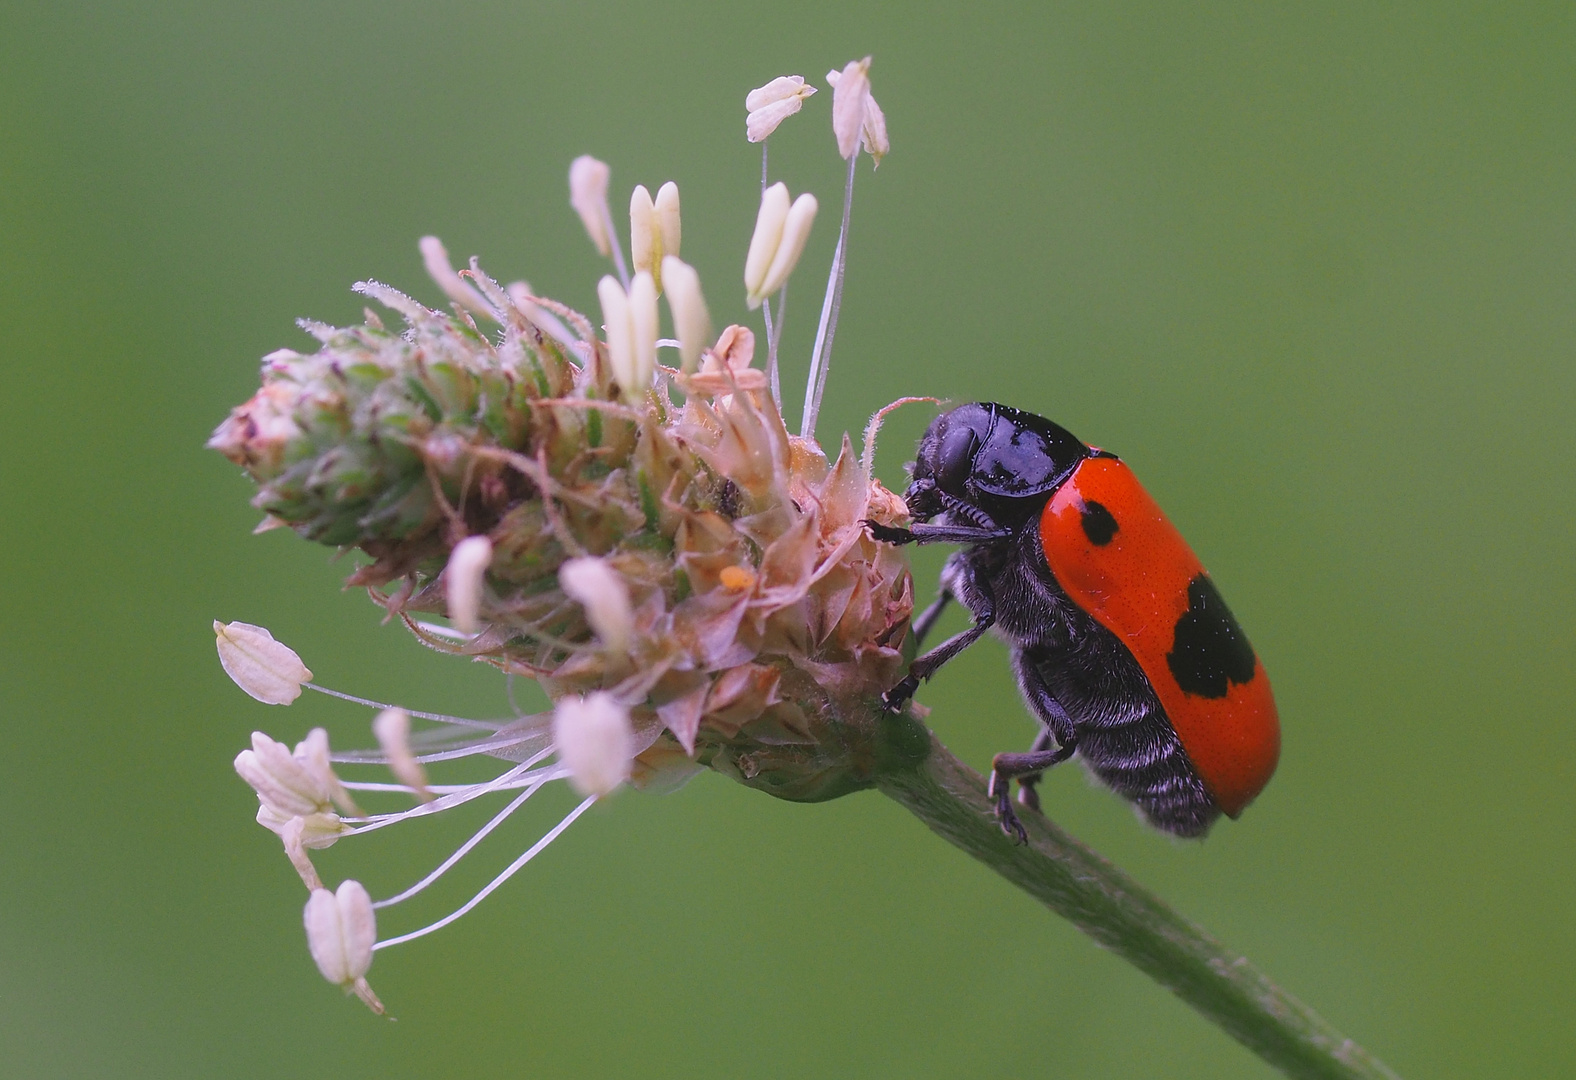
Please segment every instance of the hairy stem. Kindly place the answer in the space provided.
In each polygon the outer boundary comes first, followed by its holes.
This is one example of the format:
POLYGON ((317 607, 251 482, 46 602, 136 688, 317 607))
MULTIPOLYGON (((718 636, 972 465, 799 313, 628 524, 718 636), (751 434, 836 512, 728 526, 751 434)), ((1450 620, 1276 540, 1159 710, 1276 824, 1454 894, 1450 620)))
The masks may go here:
POLYGON ((1030 838, 1027 846, 1015 846, 998 828, 984 780, 931 736, 930 751, 918 765, 885 769, 877 780, 880 790, 907 808, 938 834, 988 866, 1163 985, 1286 1076, 1311 1079, 1398 1078, 1392 1070, 1254 969, 1244 957, 1228 950, 1121 871, 1037 813, 1019 811, 1030 838))

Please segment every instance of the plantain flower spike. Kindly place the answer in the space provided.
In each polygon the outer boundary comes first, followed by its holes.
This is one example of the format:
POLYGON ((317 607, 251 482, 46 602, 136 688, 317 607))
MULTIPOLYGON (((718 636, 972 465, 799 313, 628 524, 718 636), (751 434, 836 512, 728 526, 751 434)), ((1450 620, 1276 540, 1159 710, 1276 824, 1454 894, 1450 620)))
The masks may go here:
MULTIPOLYGON (((822 801, 875 785, 882 769, 929 746, 921 728, 884 710, 881 693, 901 679, 914 598, 905 550, 875 540, 866 524, 907 525, 907 506, 872 477, 874 422, 861 456, 846 436, 827 447, 788 432, 769 370, 775 343, 742 325, 726 326, 714 337, 696 269, 681 260, 678 187, 631 197, 635 271, 630 275, 606 206, 608 166, 583 157, 570 168, 571 203, 617 273, 596 283, 602 324, 522 284, 500 285, 474 259, 461 277, 435 240, 421 248, 435 278, 461 310, 435 310, 378 281, 353 286, 401 323, 371 309, 354 325, 300 324, 317 341, 313 350, 280 349, 263 357, 261 387, 221 423, 209 442, 255 482, 254 506, 272 526, 359 557, 348 582, 429 648, 537 682, 552 706, 499 721, 423 712, 318 686, 297 655, 257 625, 214 623, 221 663, 245 693, 283 705, 308 688, 370 709, 377 746, 331 752, 326 733, 315 728, 293 751, 259 732, 234 767, 258 795, 257 821, 280 836, 287 858, 311 893, 304 917, 311 952, 324 976, 381 1010, 365 979, 373 952, 436 933, 484 902, 598 802, 626 784, 647 792, 670 792, 705 770, 793 801, 822 801), (326 891, 309 854, 473 802, 496 804, 482 825, 425 876, 375 903, 354 881, 326 891), (377 941, 377 931, 463 859, 496 859, 489 882, 449 912, 377 941), (564 782, 581 798, 523 849, 496 856, 502 825, 538 793, 564 782), (665 289, 681 363, 658 384, 658 287, 665 289), (471 312, 501 320, 480 334, 471 312), (456 758, 466 767, 450 779, 439 773, 456 758)), ((781 333, 781 290, 802 253, 818 204, 777 184, 766 189, 744 268, 752 308, 772 294, 773 331, 781 333)), ((789 78, 751 95, 750 111, 789 115, 811 91, 789 78)), ((855 138, 875 142, 868 100, 855 138)))
POLYGON ((371 965, 376 936, 376 920, 369 894, 359 882, 347 879, 335 893, 321 888, 312 891, 304 910, 303 917, 310 952, 324 979, 356 995, 376 1014, 383 1015, 386 1009, 367 983, 365 976, 371 965))
POLYGON ((695 371, 702 352, 711 339, 712 329, 709 313, 700 285, 698 273, 688 264, 671 255, 666 255, 662 264, 665 293, 671 313, 675 334, 680 346, 682 370, 687 374, 695 371))
POLYGON ((302 685, 314 677, 295 652, 276 640, 266 628, 242 622, 221 623, 215 619, 213 626, 216 636, 218 653, 223 669, 238 686, 255 699, 266 704, 288 705, 300 695, 302 685))
POLYGON ((800 111, 805 99, 817 92, 816 88, 807 84, 802 76, 781 76, 754 90, 746 96, 745 105, 747 111, 746 128, 747 140, 752 143, 764 141, 786 118, 800 111))
POLYGON ((589 155, 583 155, 574 159, 569 170, 570 204, 579 216, 588 235, 600 254, 605 257, 610 254, 609 218, 607 194, 611 171, 607 164, 589 155))

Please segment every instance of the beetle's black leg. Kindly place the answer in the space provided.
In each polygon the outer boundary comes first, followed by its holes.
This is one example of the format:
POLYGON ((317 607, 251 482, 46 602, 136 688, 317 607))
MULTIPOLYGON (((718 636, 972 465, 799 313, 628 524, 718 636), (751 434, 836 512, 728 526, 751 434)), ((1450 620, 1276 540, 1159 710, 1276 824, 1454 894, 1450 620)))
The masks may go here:
POLYGON ((1027 833, 1012 808, 1010 795, 1011 779, 1041 773, 1046 769, 1065 760, 1076 751, 1076 741, 1051 750, 1032 751, 1025 753, 1005 753, 994 756, 988 791, 995 800, 995 812, 1003 831, 1018 843, 1027 843, 1027 833))
POLYGON ((887 526, 867 519, 864 523, 875 540, 899 545, 914 543, 924 544, 941 542, 967 544, 980 544, 997 543, 1012 539, 1012 530, 1000 527, 925 523, 916 523, 908 528, 887 526))
MULTIPOLYGON (((1043 773, 1032 773, 1019 778, 1018 803, 1037 813, 1041 811, 1040 801, 1035 787, 1043 778, 1043 773)), ((1029 753, 1037 753, 1049 750, 1057 744, 1050 731, 1042 728, 1030 748, 1029 753)))
MULTIPOLYGON (((1045 726, 1031 748, 1030 753, 1047 751, 1054 745, 1064 747, 1076 744, 1076 737, 1072 719, 1050 691, 1031 654, 1022 650, 1015 650, 1012 659, 1014 671, 1028 705, 1045 726)), ((1036 786, 1042 778, 1042 773, 1029 773, 1020 778, 1019 802, 1037 812, 1040 808, 1036 786)))
POLYGON ((943 582, 936 599, 912 622, 911 627, 917 645, 921 644, 954 596, 950 588, 943 582))
POLYGON ((971 602, 976 621, 970 628, 954 636, 912 662, 907 676, 883 696, 883 703, 888 710, 896 712, 913 696, 922 680, 928 680, 937 670, 983 635, 995 622, 994 601, 986 582, 977 579, 974 583, 974 598, 971 602))
POLYGON ((915 638, 916 646, 921 645, 931 629, 949 604, 957 598, 955 583, 957 576, 968 572, 961 553, 955 553, 947 559, 940 576, 937 599, 930 604, 912 623, 911 627, 915 638))

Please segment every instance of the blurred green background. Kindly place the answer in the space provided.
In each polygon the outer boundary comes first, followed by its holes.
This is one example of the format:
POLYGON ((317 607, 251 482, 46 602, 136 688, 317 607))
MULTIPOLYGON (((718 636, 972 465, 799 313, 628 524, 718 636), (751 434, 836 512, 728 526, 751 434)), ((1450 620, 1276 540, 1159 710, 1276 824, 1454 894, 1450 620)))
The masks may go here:
MULTIPOLYGON (((349 565, 285 532, 253 537, 248 484, 202 440, 255 385, 258 356, 307 342, 292 319, 355 320, 351 281, 375 276, 437 303, 414 246, 422 234, 589 311, 602 267, 565 202, 568 161, 586 151, 612 163, 616 208, 635 182, 681 184, 687 259, 699 268, 719 323, 744 317, 739 276, 757 199, 758 153, 743 140, 744 92, 784 71, 812 77, 869 51, 894 151, 857 185, 848 288, 821 435, 835 435, 899 394, 1005 400, 1048 415, 1129 460, 1205 559, 1273 672, 1286 733, 1280 774, 1244 818, 1191 845, 1155 835, 1070 767, 1046 785, 1050 812, 1410 1077, 1556 1076, 1576 1069, 1573 797, 1576 250, 1576 22, 1571 5, 879 4, 11 4, 0 7, 0 517, 9 601, 0 665, 8 754, 0 796, 0 1074, 19 1077, 892 1076, 1258 1077, 1269 1069, 1175 1000, 873 794, 815 807, 782 804, 708 774, 675 796, 612 799, 458 926, 379 956, 371 979, 400 1022, 379 1021, 320 981, 299 930, 303 891, 229 763, 255 726, 290 740, 323 722, 341 746, 367 743, 367 711, 317 698, 273 711, 246 698, 219 671, 208 624, 214 616, 267 624, 330 685, 422 707, 504 715, 503 684, 488 671, 427 654, 339 584, 349 565)), ((773 138, 773 172, 827 207, 796 279, 787 335, 794 418, 841 186, 822 93, 773 138)), ((976 766, 1032 737, 998 644, 975 648, 921 694, 944 738, 976 766)), ((330 881, 357 875, 383 896, 425 872, 483 819, 472 813, 342 846, 317 859, 330 881)), ((386 929, 411 929, 457 904, 569 804, 559 792, 543 799, 386 929)), ((918 405, 893 418, 879 459, 892 485, 930 413, 918 405)), ((927 592, 943 553, 925 551, 916 567, 927 592)))

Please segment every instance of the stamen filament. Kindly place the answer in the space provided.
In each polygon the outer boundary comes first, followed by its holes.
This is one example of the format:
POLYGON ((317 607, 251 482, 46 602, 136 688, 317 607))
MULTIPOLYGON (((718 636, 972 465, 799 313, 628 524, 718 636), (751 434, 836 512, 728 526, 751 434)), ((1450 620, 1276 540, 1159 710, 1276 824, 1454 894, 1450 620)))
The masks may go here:
MULTIPOLYGON (((452 725, 496 731, 506 726, 504 722, 477 720, 416 710, 405 709, 411 716, 452 725)), ((329 696, 378 709, 399 708, 404 707, 380 702, 334 690, 307 681, 303 686, 329 696)))
POLYGON ((444 927, 464 916, 523 867, 597 801, 596 796, 588 796, 556 826, 465 904, 449 915, 421 929, 393 938, 378 942, 373 945, 374 951, 420 938, 444 927))
POLYGON ((544 785, 547 780, 541 780, 523 791, 434 870, 414 885, 393 897, 371 904, 374 909, 389 907, 417 894, 441 876, 510 816, 544 785))
POLYGON ((527 773, 530 768, 552 753, 551 747, 534 757, 504 772, 490 781, 465 788, 396 814, 370 816, 365 818, 347 818, 341 820, 360 826, 352 830, 354 835, 377 830, 391 824, 417 817, 444 811, 495 791, 505 789, 513 781, 527 773))
POLYGON ((780 346, 785 322, 786 298, 789 281, 785 280, 778 294, 778 305, 775 331, 768 327, 768 366, 773 397, 781 412, 781 397, 778 360, 780 346))
POLYGON ((601 211, 614 265, 621 284, 627 294, 630 286, 630 280, 618 235, 618 231, 612 217, 609 205, 604 194, 601 205, 601 211))
POLYGON ((781 406, 776 351, 771 345, 775 338, 770 298, 762 298, 762 309, 768 347, 767 373, 773 396, 774 401, 780 412, 781 406))
POLYGON ((857 147, 849 159, 841 229, 830 273, 812 356, 811 369, 807 381, 805 405, 801 428, 801 438, 813 438, 827 378, 832 344, 841 303, 854 178, 859 152, 857 147))
MULTIPOLYGON (((540 781, 545 782, 566 778, 570 775, 569 770, 556 766, 538 771, 522 774, 509 782, 489 789, 489 791, 500 791, 515 790, 540 781)), ((386 793, 415 794, 415 789, 403 784, 382 782, 345 782, 344 786, 350 790, 386 793)), ((448 784, 444 785, 429 785, 427 791, 442 794, 467 792, 478 786, 474 784, 448 784)), ((401 818, 406 816, 405 811, 391 814, 373 815, 363 818, 341 819, 353 822, 401 818)))

